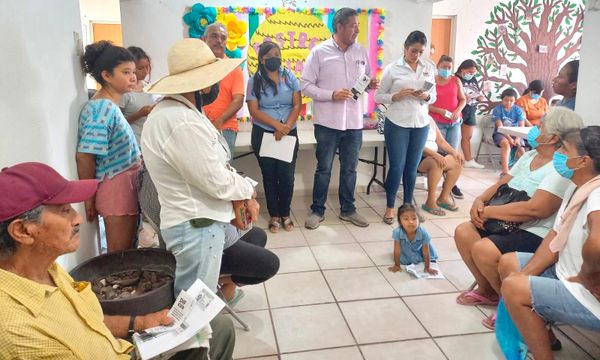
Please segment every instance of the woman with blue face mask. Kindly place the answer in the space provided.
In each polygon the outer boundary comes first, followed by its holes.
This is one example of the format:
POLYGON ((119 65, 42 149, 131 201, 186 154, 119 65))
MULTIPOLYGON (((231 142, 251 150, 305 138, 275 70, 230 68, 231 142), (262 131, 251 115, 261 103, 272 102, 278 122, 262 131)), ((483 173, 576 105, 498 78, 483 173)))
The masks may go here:
MULTIPOLYGON (((475 199, 470 212, 471 220, 459 225, 455 230, 455 243, 462 258, 478 283, 474 290, 461 293, 456 300, 459 304, 467 306, 497 303, 501 290, 501 281, 498 270, 498 263, 502 254, 513 252, 534 253, 551 230, 555 221, 555 215, 563 200, 565 191, 571 183, 557 171, 553 165, 553 157, 556 151, 561 145, 561 134, 573 130, 577 131, 583 127, 583 120, 573 111, 557 107, 548 112, 540 128, 533 127, 529 138, 537 145, 535 149, 526 153, 520 158, 507 175, 491 186, 475 199), (492 206, 486 205, 502 184, 508 184, 511 188, 527 192, 530 197, 529 201, 492 206), (506 234, 496 234, 487 232, 482 224, 489 219, 520 222, 519 230, 506 234)), ((494 328, 496 316, 492 315, 481 322, 485 327, 494 328)), ((577 160, 570 160, 569 165, 575 167, 577 160)))
POLYGON ((477 104, 482 101, 487 100, 480 88, 476 77, 477 71, 477 65, 475 61, 471 59, 467 59, 460 64, 455 74, 457 78, 461 81, 466 100, 466 103, 462 111, 461 140, 461 148, 465 159, 464 168, 474 168, 483 169, 484 166, 476 162, 472 155, 471 146, 471 141, 474 129, 477 124, 476 118, 477 104))
MULTIPOLYGON (((442 135, 452 148, 457 149, 460 143, 462 116, 462 111, 466 103, 466 100, 461 82, 452 72, 453 62, 452 58, 446 55, 442 55, 437 66, 437 75, 435 75, 437 98, 434 103, 429 105, 429 113, 435 122, 442 135)), ((462 199, 464 196, 458 187, 454 186, 451 193, 458 199, 462 199)), ((436 215, 441 215, 443 212, 436 208, 423 207, 424 210, 436 215)))
POLYGON ((533 80, 520 98, 516 101, 516 105, 522 108, 526 116, 525 126, 532 126, 539 125, 541 118, 548 110, 548 104, 545 98, 542 97, 544 87, 542 82, 539 80, 533 80))

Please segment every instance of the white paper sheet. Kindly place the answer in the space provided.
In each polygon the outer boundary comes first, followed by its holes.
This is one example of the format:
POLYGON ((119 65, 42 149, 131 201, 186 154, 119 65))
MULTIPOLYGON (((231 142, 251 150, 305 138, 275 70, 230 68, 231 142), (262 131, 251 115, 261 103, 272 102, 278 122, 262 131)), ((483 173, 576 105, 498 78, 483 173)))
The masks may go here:
POLYGON ((438 271, 437 275, 432 275, 424 271, 424 263, 413 264, 406 266, 406 271, 410 274, 414 276, 419 279, 445 279, 445 277, 440 270, 437 263, 430 262, 430 268, 434 269, 438 271))
POLYGON ((290 163, 292 162, 294 149, 296 144, 297 138, 293 136, 283 136, 281 140, 277 141, 274 135, 269 133, 264 133, 259 154, 259 156, 264 157, 268 157, 273 158, 290 163))
MULTIPOLYGON (((191 309, 186 309, 179 312, 171 312, 175 317, 175 323, 169 327, 161 327, 155 330, 149 329, 143 334, 136 333, 132 336, 140 358, 144 360, 153 358, 163 354, 173 355, 173 350, 182 350, 186 348, 207 344, 207 340, 212 332, 209 323, 224 307, 224 302, 205 285, 199 278, 187 291, 181 290, 186 292, 185 296, 179 296, 178 300, 184 299, 192 301, 191 309), (196 342, 189 340, 195 338, 196 342)), ((174 308, 183 304, 177 302, 173 306, 174 308)))

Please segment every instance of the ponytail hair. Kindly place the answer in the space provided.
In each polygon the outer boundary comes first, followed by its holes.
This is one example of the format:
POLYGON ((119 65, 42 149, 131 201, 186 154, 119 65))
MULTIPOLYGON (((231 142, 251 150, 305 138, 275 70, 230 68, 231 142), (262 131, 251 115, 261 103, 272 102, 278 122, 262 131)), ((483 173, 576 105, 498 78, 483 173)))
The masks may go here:
POLYGON ((101 86, 105 85, 105 81, 102 76, 102 71, 107 71, 112 74, 113 70, 122 63, 127 62, 135 62, 134 56, 132 55, 130 51, 122 47, 113 45, 112 42, 103 40, 86 46, 84 55, 80 58, 81 66, 84 72, 91 75, 101 86))

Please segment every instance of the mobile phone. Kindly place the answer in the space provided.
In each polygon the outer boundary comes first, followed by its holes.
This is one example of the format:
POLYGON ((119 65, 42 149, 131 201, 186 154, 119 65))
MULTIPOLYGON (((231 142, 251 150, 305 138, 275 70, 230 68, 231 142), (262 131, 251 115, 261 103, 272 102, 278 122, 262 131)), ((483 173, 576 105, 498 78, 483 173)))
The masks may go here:
POLYGON ((427 81, 425 81, 423 87, 422 91, 429 91, 434 85, 435 84, 427 81))

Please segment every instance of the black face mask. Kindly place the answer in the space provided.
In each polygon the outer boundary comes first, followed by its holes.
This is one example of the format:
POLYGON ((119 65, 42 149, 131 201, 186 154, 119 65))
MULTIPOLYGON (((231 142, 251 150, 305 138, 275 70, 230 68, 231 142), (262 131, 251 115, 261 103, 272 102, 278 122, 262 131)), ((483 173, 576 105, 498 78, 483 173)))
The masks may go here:
POLYGON ((202 107, 208 105, 216 100, 219 92, 219 83, 215 83, 217 84, 212 85, 210 91, 205 94, 199 90, 194 93, 196 107, 201 113, 202 107))
POLYGON ((268 71, 275 71, 279 69, 281 65, 281 58, 277 57, 271 57, 273 58, 265 59, 265 66, 268 71))

